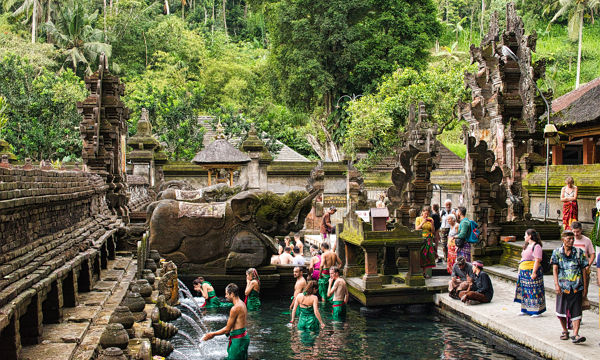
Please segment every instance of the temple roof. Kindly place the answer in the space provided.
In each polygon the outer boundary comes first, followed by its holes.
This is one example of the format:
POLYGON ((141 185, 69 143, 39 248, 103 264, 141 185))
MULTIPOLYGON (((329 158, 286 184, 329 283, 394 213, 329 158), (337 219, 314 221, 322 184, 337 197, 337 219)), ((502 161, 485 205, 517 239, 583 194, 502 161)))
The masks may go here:
POLYGON ((216 139, 194 157, 192 162, 200 165, 207 164, 241 164, 250 162, 250 158, 244 153, 234 147, 225 139, 216 139))
POLYGON ((558 125, 563 125, 579 123, 584 123, 596 120, 600 118, 600 107, 598 103, 600 100, 600 77, 556 99, 552 103, 552 108, 553 114, 550 121, 558 125))

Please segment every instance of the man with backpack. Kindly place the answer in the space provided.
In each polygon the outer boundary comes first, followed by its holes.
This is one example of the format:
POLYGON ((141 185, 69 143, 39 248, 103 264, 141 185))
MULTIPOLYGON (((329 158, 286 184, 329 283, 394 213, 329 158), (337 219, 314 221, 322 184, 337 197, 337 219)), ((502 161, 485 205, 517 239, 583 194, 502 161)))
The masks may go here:
POLYGON ((471 221, 466 216, 466 208, 460 205, 456 214, 460 222, 459 225, 459 231, 455 238, 455 242, 457 249, 457 259, 459 256, 463 256, 467 262, 471 262, 471 244, 469 241, 472 237, 473 232, 471 228, 471 221))

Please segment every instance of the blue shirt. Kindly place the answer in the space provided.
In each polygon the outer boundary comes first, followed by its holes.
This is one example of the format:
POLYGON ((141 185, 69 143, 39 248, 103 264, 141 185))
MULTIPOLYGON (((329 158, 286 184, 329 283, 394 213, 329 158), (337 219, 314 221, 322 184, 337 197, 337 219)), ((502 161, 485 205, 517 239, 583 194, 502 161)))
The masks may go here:
POLYGON ((570 256, 567 256, 564 252, 564 245, 559 248, 554 250, 551 259, 551 265, 558 265, 558 280, 560 288, 566 293, 582 291, 583 289, 583 270, 589 266, 585 253, 582 249, 572 247, 570 256))

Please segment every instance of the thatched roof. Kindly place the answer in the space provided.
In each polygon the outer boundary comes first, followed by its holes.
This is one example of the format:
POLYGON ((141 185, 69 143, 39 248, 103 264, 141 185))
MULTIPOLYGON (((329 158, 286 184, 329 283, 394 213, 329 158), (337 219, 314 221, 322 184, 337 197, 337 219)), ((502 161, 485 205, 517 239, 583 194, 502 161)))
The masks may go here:
POLYGON ((558 125, 581 124, 596 121, 600 121, 600 78, 598 78, 556 99, 552 103, 552 109, 553 113, 550 121, 558 125))
POLYGON ((192 162, 200 165, 209 164, 242 164, 250 162, 250 158, 244 153, 234 147, 225 139, 216 139, 203 150, 196 154, 192 162))

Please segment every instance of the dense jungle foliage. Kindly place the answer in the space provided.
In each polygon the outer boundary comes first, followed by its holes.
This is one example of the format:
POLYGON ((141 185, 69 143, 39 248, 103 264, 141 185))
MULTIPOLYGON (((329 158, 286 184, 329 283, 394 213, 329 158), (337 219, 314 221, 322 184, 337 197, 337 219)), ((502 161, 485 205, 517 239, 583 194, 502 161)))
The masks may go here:
MULTIPOLYGON (((119 75, 126 84, 125 103, 131 108, 130 133, 135 133, 142 107, 148 109, 153 128, 172 160, 190 160, 202 146, 203 129, 196 116, 211 115, 222 121, 229 136, 243 137, 252 122, 277 152, 277 139, 306 157, 337 160, 354 154, 356 140, 370 139, 374 146, 371 156, 361 166, 365 168, 391 153, 406 122, 410 103, 424 100, 430 120, 440 124, 442 142, 463 157, 464 153, 455 112, 456 101, 471 98, 463 83, 464 70, 472 71, 467 50, 471 43, 478 44, 487 31, 490 13, 498 11, 503 22, 507 0, 496 0, 112 0, 3 0, 0 15, 0 137, 8 141, 18 158, 73 160, 81 156, 76 101, 87 97, 82 78, 97 68, 98 55, 104 51, 110 58, 110 72, 119 75)), ((547 59, 547 75, 537 83, 545 91, 552 90, 554 99, 600 76, 600 25, 595 22, 600 2, 596 0, 522 0, 516 4, 528 32, 537 31, 539 43, 533 60, 547 59), (581 62, 577 53, 581 44, 581 62)))

